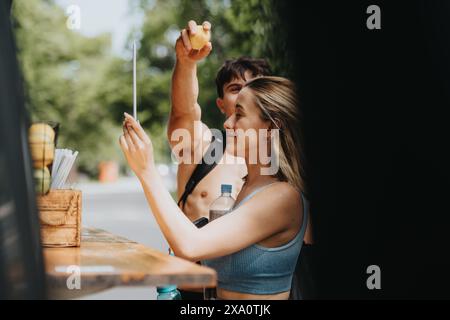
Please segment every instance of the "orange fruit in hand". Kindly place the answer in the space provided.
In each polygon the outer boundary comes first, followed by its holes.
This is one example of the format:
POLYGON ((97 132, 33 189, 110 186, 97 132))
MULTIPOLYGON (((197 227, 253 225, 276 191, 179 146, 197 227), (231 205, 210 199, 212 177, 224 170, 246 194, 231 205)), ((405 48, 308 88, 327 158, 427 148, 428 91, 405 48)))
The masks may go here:
POLYGON ((209 42, 211 38, 211 34, 210 30, 204 30, 203 26, 198 24, 196 34, 190 34, 189 36, 192 48, 198 50, 202 48, 209 42))

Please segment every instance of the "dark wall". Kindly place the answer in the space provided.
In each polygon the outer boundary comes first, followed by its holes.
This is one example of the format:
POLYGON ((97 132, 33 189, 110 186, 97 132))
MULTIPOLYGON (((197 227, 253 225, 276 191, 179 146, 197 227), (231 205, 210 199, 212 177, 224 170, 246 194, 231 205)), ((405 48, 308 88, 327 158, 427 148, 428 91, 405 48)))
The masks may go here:
POLYGON ((450 190, 449 145, 450 61, 450 4, 446 1, 292 1, 278 3, 278 9, 289 28, 289 48, 295 57, 295 73, 302 97, 302 108, 305 115, 305 135, 312 214, 316 243, 315 266, 320 298, 417 298, 450 297, 450 278, 446 273, 450 266, 447 258, 450 247, 450 213, 448 201, 450 190), (381 290, 368 290, 366 286, 366 267, 373 264, 381 267, 381 290), (366 26, 367 6, 377 4, 381 9, 381 30, 368 30, 366 26))
POLYGON ((39 238, 39 224, 33 188, 33 177, 27 139, 28 121, 23 98, 22 81, 16 58, 16 52, 10 24, 10 1, 0 1, 0 299, 37 299, 45 297, 43 263, 39 238))

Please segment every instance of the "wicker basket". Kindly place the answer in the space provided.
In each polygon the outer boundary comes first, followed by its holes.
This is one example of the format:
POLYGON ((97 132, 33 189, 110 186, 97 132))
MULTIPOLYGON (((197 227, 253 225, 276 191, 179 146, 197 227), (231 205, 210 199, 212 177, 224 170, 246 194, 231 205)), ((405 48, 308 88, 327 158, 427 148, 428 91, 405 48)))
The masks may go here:
POLYGON ((41 241, 43 246, 52 247, 79 247, 81 239, 81 190, 51 190, 47 195, 37 197, 41 227, 41 241))

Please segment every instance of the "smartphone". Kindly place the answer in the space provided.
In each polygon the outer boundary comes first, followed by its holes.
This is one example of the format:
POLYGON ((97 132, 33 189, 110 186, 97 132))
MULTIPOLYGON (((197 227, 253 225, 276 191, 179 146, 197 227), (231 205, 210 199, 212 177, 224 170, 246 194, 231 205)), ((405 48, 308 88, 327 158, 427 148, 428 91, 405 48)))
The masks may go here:
POLYGON ((207 224, 210 221, 207 218, 203 217, 202 217, 198 219, 194 221, 193 220, 194 225, 198 226, 196 227, 199 228, 200 228, 207 224))

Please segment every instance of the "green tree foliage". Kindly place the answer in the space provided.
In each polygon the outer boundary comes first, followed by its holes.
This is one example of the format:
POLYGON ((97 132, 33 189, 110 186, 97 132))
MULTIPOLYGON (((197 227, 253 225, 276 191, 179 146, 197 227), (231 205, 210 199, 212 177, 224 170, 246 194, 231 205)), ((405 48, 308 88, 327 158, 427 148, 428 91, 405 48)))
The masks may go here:
MULTIPOLYGON (((285 40, 282 36, 283 32, 283 26, 276 12, 275 0, 236 0, 232 1, 214 0, 141 0, 141 6, 146 14, 145 22, 142 29, 141 49, 139 53, 140 58, 145 60, 147 66, 152 66, 158 72, 164 74, 171 73, 175 61, 174 50, 174 42, 181 29, 185 27, 189 20, 194 20, 199 24, 206 20, 212 22, 212 35, 213 51, 207 59, 199 63, 198 74, 200 89, 199 103, 202 107, 202 118, 209 126, 221 128, 224 120, 215 103, 217 96, 214 80, 218 69, 226 59, 236 58, 240 56, 250 56, 258 58, 266 58, 271 64, 275 73, 279 75, 288 75, 283 71, 289 69, 289 59, 285 55, 285 40)), ((166 89, 170 88, 169 81, 166 89)))
MULTIPOLYGON (((62 9, 49 0, 15 0, 13 13, 20 59, 26 84, 29 110, 34 120, 54 120, 61 123, 59 146, 80 150, 79 166, 86 171, 95 175, 98 161, 114 159, 124 162, 117 143, 124 111, 132 113, 132 61, 112 56, 110 35, 106 34, 93 38, 88 38, 66 28, 66 18, 62 9)), ((138 94, 139 120, 152 137, 157 161, 170 162, 170 154, 165 133, 170 107, 170 87, 171 75, 175 61, 174 45, 181 29, 192 19, 200 24, 207 19, 212 23, 212 35, 213 51, 207 59, 199 63, 198 74, 200 86, 199 102, 202 107, 202 118, 211 127, 222 127, 224 119, 215 104, 217 96, 214 80, 217 70, 226 59, 248 56, 268 59, 277 75, 288 75, 290 57, 286 57, 283 25, 276 14, 278 3, 273 0, 138 0, 130 3, 144 12, 145 18, 141 30, 135 30, 130 34, 127 48, 131 48, 131 40, 138 39, 138 94)))
POLYGON ((110 64, 107 53, 111 45, 111 40, 108 34, 93 38, 87 38, 66 28, 66 18, 62 10, 50 1, 28 0, 15 0, 13 8, 13 14, 16 40, 19 51, 19 58, 24 77, 27 97, 27 105, 33 121, 52 120, 60 123, 58 142, 59 147, 71 148, 81 151, 77 163, 88 172, 95 173, 98 162, 107 159, 112 159, 117 156, 117 144, 118 128, 110 116, 107 107, 98 95, 98 89, 105 83, 105 76, 110 64))

